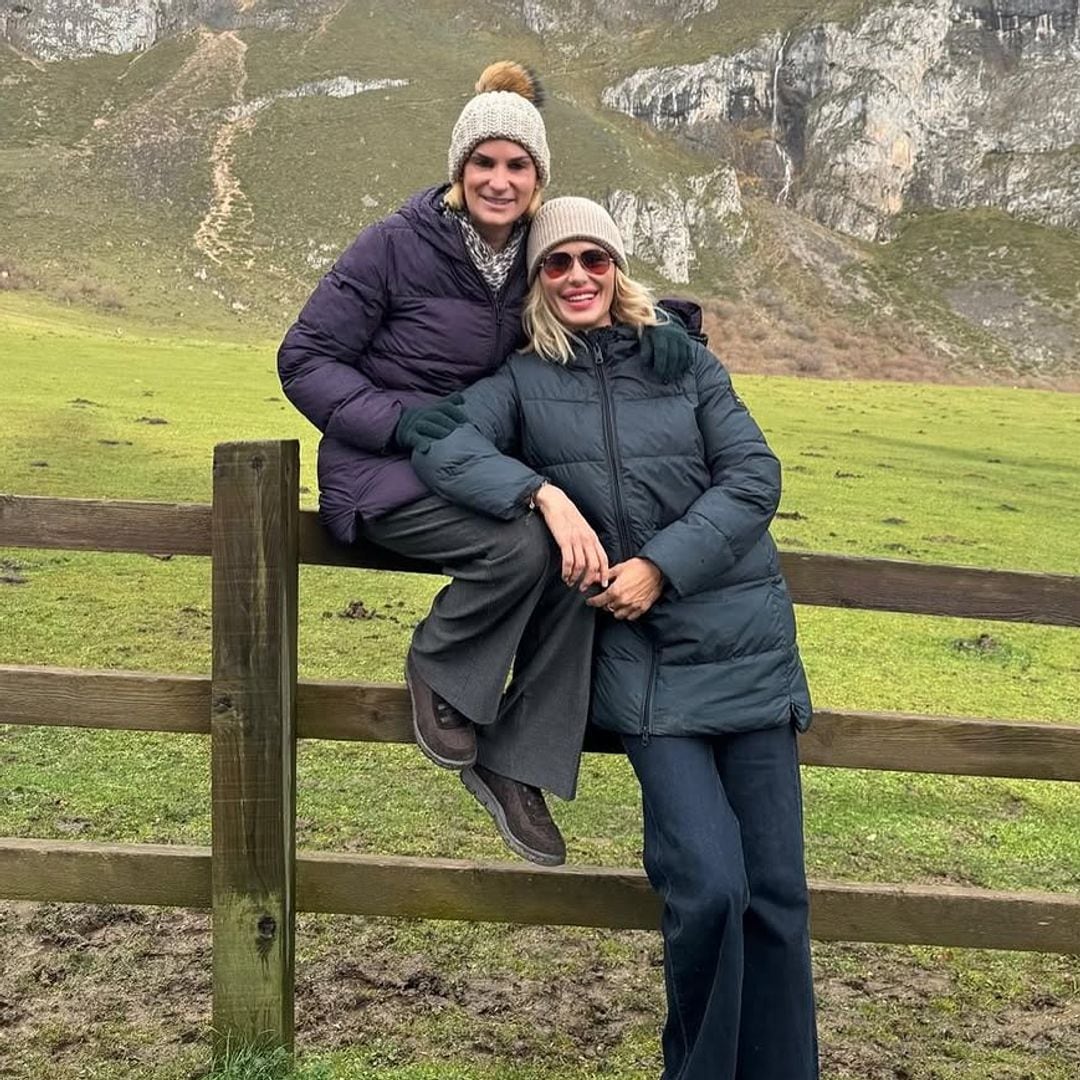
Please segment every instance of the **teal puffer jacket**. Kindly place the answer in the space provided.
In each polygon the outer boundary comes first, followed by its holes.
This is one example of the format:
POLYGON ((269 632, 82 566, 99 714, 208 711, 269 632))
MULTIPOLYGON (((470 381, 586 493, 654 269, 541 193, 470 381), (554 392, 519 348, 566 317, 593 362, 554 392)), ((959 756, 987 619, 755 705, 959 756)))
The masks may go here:
POLYGON ((596 643, 592 719, 598 726, 624 734, 680 735, 730 733, 793 723, 802 730, 810 723, 811 708, 806 680, 796 645, 792 605, 768 528, 780 496, 780 466, 716 357, 699 345, 690 371, 678 382, 662 385, 641 357, 637 331, 623 326, 589 332, 568 365, 553 364, 531 353, 513 355, 496 374, 473 385, 465 393, 469 423, 412 458, 421 478, 444 498, 500 518, 521 516, 542 476, 565 490, 596 530, 613 564, 637 555, 655 562, 666 578, 663 596, 640 621, 619 621, 600 613, 596 643))

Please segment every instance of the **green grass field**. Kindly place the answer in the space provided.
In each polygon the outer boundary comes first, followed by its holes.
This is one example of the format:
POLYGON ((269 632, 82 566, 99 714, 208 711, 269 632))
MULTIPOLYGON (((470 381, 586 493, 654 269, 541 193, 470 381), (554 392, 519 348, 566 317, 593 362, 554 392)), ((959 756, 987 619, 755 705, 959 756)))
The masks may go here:
MULTIPOLYGON (((660 1073, 655 1042, 661 996, 655 935, 306 917, 300 932, 300 1036, 306 1080, 355 1076, 395 1080, 644 1080, 660 1073)), ((737 377, 737 385, 785 464, 785 495, 774 531, 780 547, 1079 574, 1077 472, 1080 462, 1080 397, 1045 392, 737 377)), ((315 433, 281 397, 272 344, 157 337, 130 324, 48 305, 23 294, 0 294, 0 493, 208 501, 211 448, 218 440, 302 438, 304 507, 315 507, 315 433)), ((0 1077, 192 1077, 206 1060, 207 938, 202 916, 131 912, 113 921, 87 909, 9 905, 0 911, 0 952, 13 958, 0 984, 0 1077), (87 1005, 66 1010, 59 1001, 74 994, 87 1005)), ((1078 1062, 1076 959, 925 949, 818 947, 825 1076, 1067 1080, 1078 1062)), ((855 880, 967 883, 992 888, 1073 891, 1080 887, 1080 793, 1070 784, 812 769, 804 771, 810 875, 855 880)), ((1075 630, 983 622, 800 608, 800 635, 817 706, 1072 722, 1080 720, 1080 651, 1075 630)), ((206 560, 0 550, 0 663, 194 672, 209 668, 209 568, 206 560)), ((201 738, 0 726, 0 835, 206 844, 209 838, 208 748, 201 738)), ((434 772, 412 749, 305 743, 300 750, 298 843, 304 848, 489 859, 505 857, 485 817, 449 775, 434 772)), ((301 578, 301 676, 398 682, 408 636, 440 582, 432 578, 306 567, 301 578), (358 599, 373 617, 357 621, 342 614, 358 599)), ((622 760, 589 759, 577 802, 555 806, 574 864, 636 865, 640 846, 636 785, 622 760)))

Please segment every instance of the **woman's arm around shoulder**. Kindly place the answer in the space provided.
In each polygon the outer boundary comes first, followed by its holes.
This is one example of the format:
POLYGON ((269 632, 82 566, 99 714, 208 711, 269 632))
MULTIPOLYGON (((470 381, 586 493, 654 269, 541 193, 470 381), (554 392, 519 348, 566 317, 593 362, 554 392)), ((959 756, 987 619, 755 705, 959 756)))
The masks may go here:
POLYGON ((386 313, 388 302, 387 272, 389 239, 386 224, 379 222, 363 230, 316 287, 282 342, 278 354, 278 373, 286 396, 319 430, 370 452, 384 452, 392 447, 392 436, 402 409, 395 393, 379 388, 357 366, 386 313))
POLYGON ((711 486, 695 500, 683 516, 649 539, 639 554, 657 565, 678 595, 689 595, 708 587, 742 559, 767 530, 780 500, 780 466, 761 430, 733 388, 728 373, 718 359, 703 346, 698 345, 692 369, 698 397, 696 419, 702 438, 705 462, 711 475, 711 486))
POLYGON ((430 489, 450 501, 498 518, 511 519, 527 512, 531 495, 543 481, 543 476, 515 457, 519 444, 519 396, 512 357, 494 373, 467 388, 463 395, 468 422, 426 448, 413 454, 412 463, 419 476, 430 489))

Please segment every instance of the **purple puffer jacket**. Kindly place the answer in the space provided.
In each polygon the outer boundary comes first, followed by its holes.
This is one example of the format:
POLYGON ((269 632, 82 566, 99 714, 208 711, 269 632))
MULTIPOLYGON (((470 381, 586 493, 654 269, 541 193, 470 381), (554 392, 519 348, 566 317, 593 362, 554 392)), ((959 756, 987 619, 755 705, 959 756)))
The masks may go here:
POLYGON ((458 222, 440 210, 446 185, 420 192, 391 216, 363 230, 318 285, 283 340, 278 356, 278 370, 286 397, 323 433, 318 456, 320 511, 325 524, 339 541, 351 544, 357 537, 358 517, 374 519, 429 492, 392 440, 402 408, 422 404, 462 389, 492 372, 510 352, 524 344, 521 315, 526 284, 524 243, 502 291, 495 295, 469 258, 458 222))

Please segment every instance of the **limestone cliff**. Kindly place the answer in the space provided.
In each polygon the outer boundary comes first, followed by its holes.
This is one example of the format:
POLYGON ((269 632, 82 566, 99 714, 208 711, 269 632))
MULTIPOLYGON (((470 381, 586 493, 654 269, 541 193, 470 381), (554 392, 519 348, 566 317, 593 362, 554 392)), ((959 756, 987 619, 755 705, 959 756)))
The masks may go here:
POLYGON ((1080 0, 920 0, 873 9, 849 27, 826 23, 786 35, 775 32, 735 55, 715 56, 699 64, 641 70, 603 92, 604 103, 666 129, 678 131, 726 156, 732 153, 742 168, 761 177, 776 198, 849 235, 870 239, 887 238, 894 216, 912 204, 944 208, 994 206, 1047 225, 1080 227, 1080 0))
POLYGON ((599 30, 667 21, 685 22, 700 14, 715 11, 721 0, 612 0, 599 4, 592 0, 512 0, 510 7, 529 29, 538 34, 559 34, 588 35, 599 30))
POLYGON ((617 189, 608 195, 604 202, 626 240, 628 253, 653 266, 671 282, 689 283, 703 237, 708 237, 712 250, 730 253, 738 248, 747 235, 748 225, 744 218, 740 191, 735 171, 729 167, 721 167, 706 175, 687 178, 685 184, 670 183, 645 195, 617 189))
MULTIPOLYGON (((98 54, 119 54, 147 50, 164 36, 201 25, 216 29, 232 29, 243 25, 280 26, 290 25, 295 19, 295 4, 268 2, 264 0, 0 0, 0 39, 37 58, 49 61, 78 58, 98 54)), ((315 0, 302 7, 319 9, 321 0, 315 0)))

